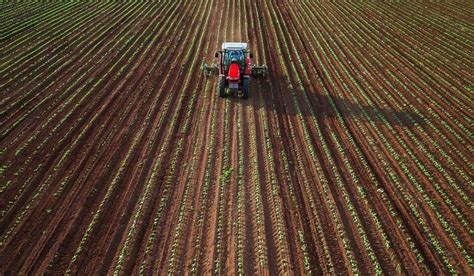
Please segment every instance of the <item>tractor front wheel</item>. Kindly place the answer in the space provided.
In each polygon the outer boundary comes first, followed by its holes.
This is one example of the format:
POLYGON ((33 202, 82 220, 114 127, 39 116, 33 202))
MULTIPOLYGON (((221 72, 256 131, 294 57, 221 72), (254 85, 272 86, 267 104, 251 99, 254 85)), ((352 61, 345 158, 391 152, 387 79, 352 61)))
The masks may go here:
POLYGON ((250 82, 250 78, 245 78, 243 79, 242 90, 242 98, 247 99, 249 96, 250 82))
POLYGON ((218 87, 219 95, 220 97, 224 97, 226 96, 225 89, 225 85, 226 87, 225 82, 225 77, 220 77, 218 83, 218 87))

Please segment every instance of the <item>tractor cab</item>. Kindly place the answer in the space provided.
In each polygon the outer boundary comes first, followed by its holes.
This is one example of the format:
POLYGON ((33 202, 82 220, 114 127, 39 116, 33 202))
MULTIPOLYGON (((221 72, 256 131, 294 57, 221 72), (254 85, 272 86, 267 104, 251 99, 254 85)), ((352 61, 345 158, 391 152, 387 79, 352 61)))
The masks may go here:
POLYGON ((245 54, 243 50, 224 50, 223 55, 223 60, 224 66, 226 66, 227 71, 231 63, 236 63, 239 67, 243 69, 245 65, 245 54))
POLYGON ((246 66, 246 59, 245 61, 247 50, 247 43, 226 42, 222 44, 221 58, 222 60, 222 67, 224 73, 231 72, 229 71, 236 72, 236 65, 238 66, 238 70, 240 75, 244 76, 244 70, 246 66))

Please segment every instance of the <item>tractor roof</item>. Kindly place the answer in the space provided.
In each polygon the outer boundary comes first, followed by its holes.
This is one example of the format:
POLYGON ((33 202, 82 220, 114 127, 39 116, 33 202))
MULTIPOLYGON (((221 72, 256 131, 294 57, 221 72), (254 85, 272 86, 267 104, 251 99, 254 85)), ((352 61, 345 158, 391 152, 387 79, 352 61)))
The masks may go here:
POLYGON ((235 42, 226 42, 222 43, 222 49, 225 50, 243 50, 247 49, 247 43, 235 42))

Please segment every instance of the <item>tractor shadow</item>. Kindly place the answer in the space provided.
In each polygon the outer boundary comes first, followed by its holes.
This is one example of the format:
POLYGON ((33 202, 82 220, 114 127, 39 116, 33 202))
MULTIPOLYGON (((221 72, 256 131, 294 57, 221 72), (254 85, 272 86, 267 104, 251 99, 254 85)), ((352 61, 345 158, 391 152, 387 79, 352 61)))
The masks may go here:
POLYGON ((263 80, 253 79, 250 88, 250 96, 247 100, 233 96, 229 96, 227 100, 247 106, 252 106, 255 111, 264 108, 266 112, 276 113, 277 115, 288 116, 302 116, 305 120, 311 118, 321 120, 337 120, 338 112, 343 120, 358 119, 367 122, 371 122, 382 125, 388 122, 390 125, 411 128, 417 125, 425 125, 426 123, 420 115, 408 109, 400 110, 395 110, 388 106, 368 105, 359 103, 354 100, 333 95, 324 95, 322 91, 308 90, 304 90, 293 88, 281 87, 275 82, 275 78, 263 80))

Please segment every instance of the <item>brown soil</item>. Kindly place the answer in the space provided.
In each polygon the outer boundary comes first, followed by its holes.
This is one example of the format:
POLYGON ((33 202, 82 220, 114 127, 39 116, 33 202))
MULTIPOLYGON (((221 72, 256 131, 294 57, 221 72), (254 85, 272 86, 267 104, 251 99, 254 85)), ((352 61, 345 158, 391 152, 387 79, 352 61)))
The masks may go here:
POLYGON ((0 31, 0 141, 0 273, 13 274, 67 273, 80 274, 144 273, 301 274, 397 273, 416 274, 474 273, 472 227, 474 222, 471 155, 472 63, 472 20, 464 8, 448 3, 391 4, 387 3, 309 4, 303 1, 264 0, 200 1, 191 0, 182 2, 72 5, 52 8, 44 4, 1 4, 6 25, 0 31), (216 79, 203 77, 199 66, 210 60, 223 41, 248 41, 257 64, 266 63, 270 70, 267 80, 252 80, 250 99, 217 97, 216 79))

